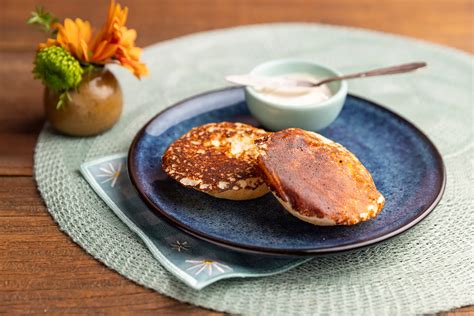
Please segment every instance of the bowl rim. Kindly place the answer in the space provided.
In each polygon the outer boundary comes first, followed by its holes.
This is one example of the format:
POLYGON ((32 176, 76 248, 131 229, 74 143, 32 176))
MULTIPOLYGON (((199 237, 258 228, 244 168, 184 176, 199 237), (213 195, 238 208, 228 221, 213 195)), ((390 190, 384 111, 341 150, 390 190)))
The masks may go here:
MULTIPOLYGON (((297 105, 287 102, 270 101, 261 96, 253 87, 245 87, 245 92, 252 97, 260 101, 265 105, 271 107, 288 110, 309 110, 317 108, 325 108, 333 106, 336 99, 343 99, 347 96, 348 90, 348 85, 346 80, 340 80, 341 84, 337 92, 328 99, 322 102, 311 104, 297 105)), ((340 76, 343 74, 335 69, 325 65, 305 59, 291 58, 285 58, 281 59, 277 59, 266 61, 255 66, 250 72, 250 74, 254 74, 264 67, 271 67, 283 64, 306 64, 324 69, 332 73, 336 76, 340 76)))

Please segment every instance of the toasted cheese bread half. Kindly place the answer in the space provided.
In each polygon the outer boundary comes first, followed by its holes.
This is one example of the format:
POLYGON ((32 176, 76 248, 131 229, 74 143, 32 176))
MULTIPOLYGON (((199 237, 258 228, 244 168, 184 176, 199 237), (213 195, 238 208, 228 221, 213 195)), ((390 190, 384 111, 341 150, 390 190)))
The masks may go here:
POLYGON ((295 128, 292 128, 270 134, 257 142, 259 153, 258 163, 263 172, 264 179, 272 192, 286 209, 293 215, 304 221, 320 226, 341 225, 353 225, 374 217, 380 212, 384 204, 384 197, 377 189, 370 173, 355 156, 341 145, 315 133, 295 128))
POLYGON ((218 198, 234 200, 245 200, 257 198, 269 192, 268 188, 261 177, 257 162, 258 153, 255 140, 267 135, 266 131, 242 123, 223 122, 219 123, 211 123, 194 128, 170 145, 163 157, 163 169, 168 175, 182 185, 208 194, 218 198))

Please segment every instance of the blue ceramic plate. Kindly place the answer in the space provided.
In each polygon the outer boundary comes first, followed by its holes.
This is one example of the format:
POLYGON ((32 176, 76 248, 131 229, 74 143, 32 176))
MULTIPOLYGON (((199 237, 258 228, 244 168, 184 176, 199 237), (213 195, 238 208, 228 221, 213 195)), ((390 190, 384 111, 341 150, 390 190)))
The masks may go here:
POLYGON ((161 157, 170 144, 193 127, 211 122, 235 121, 258 125, 250 115, 245 102, 243 88, 230 88, 199 95, 183 101, 158 114, 138 133, 129 151, 129 169, 131 180, 148 206, 177 227, 196 237, 234 249, 271 254, 294 255, 303 255, 335 252, 363 247, 386 239, 407 230, 425 217, 439 202, 445 186, 445 171, 441 156, 429 139, 413 125, 394 113, 372 102, 349 95, 339 118, 321 133, 343 145, 355 154, 372 174, 377 187, 386 198, 386 206, 376 218, 354 226, 318 227, 299 220, 285 211, 271 194, 251 201, 233 201, 218 199, 197 191, 184 188, 164 174, 161 167, 161 157))

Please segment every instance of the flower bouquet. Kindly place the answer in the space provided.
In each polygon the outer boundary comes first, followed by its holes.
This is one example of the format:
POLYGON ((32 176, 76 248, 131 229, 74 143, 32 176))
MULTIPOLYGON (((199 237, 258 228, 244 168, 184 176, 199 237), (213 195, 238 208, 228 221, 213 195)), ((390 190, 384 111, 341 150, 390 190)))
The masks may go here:
POLYGON ((137 32, 133 29, 128 29, 125 25, 128 13, 128 7, 123 7, 111 0, 106 21, 98 31, 94 33, 90 23, 79 18, 74 20, 66 18, 63 24, 59 23, 57 18, 39 6, 27 22, 38 26, 47 34, 46 42, 39 44, 34 63, 33 73, 35 78, 41 80, 45 87, 45 94, 44 98, 46 117, 57 130, 70 135, 83 136, 97 134, 113 126, 120 116, 122 109, 122 95, 120 87, 114 75, 105 68, 106 64, 113 63, 121 65, 128 69, 138 78, 148 74, 148 70, 145 64, 140 61, 141 49, 135 46, 137 32))

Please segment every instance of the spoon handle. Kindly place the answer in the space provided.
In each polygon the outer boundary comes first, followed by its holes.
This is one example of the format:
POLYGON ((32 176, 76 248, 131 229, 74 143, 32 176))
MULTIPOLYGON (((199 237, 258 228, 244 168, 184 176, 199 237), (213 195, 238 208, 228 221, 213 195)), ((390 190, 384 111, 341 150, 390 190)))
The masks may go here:
POLYGON ((393 74, 409 72, 427 66, 427 63, 423 62, 415 62, 413 63, 404 64, 388 67, 375 69, 373 70, 351 74, 340 76, 327 78, 313 85, 314 86, 319 86, 329 82, 347 79, 360 78, 393 74))

